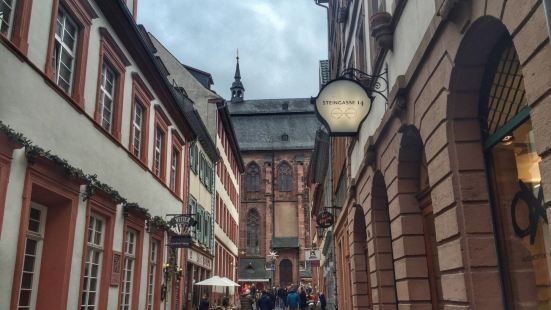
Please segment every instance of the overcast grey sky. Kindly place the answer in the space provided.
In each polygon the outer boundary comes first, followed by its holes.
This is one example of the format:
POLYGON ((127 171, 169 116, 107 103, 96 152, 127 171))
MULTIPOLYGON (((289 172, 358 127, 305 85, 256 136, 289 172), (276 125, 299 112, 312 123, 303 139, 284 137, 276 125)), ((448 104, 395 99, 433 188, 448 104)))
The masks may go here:
POLYGON ((142 24, 166 46, 182 63, 211 73, 215 83, 214 88, 216 92, 225 98, 229 98, 229 89, 234 77, 236 49, 239 48, 240 64, 242 79, 245 89, 245 99, 308 97, 317 95, 319 60, 327 58, 327 41, 326 10, 314 4, 314 0, 138 0, 138 23, 142 24))

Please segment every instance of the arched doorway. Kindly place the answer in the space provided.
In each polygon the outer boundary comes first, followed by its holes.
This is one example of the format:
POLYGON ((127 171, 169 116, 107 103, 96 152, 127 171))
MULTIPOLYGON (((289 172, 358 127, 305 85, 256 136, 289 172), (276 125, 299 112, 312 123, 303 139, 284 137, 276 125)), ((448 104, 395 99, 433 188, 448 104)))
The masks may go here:
POLYGON ((395 286, 394 261, 392 250, 392 240, 390 223, 389 208, 386 183, 383 175, 379 170, 374 173, 373 179, 371 203, 372 213, 368 226, 372 227, 368 230, 374 232, 368 238, 368 243, 373 243, 374 250, 373 253, 369 253, 369 259, 375 261, 375 269, 370 271, 371 278, 377 279, 372 288, 372 296, 377 296, 373 301, 373 308, 384 308, 392 309, 396 308, 396 290, 395 286))
MULTIPOLYGON (((395 257, 397 264, 407 264, 412 261, 425 260, 427 272, 425 277, 406 277, 397 280, 415 281, 423 285, 428 284, 430 294, 417 299, 418 303, 436 310, 441 309, 443 300, 442 293, 441 276, 439 262, 436 236, 435 221, 431 196, 431 188, 429 180, 428 165, 423 143, 418 129, 412 125, 407 125, 400 129, 401 134, 398 169, 398 184, 399 192, 397 198, 412 204, 406 215, 410 220, 414 219, 422 225, 421 230, 408 231, 408 238, 417 235, 422 238, 424 245, 424 258, 419 255, 413 257, 409 256, 395 257), (423 283, 426 276, 427 283, 423 283)), ((399 302, 408 303, 406 299, 399 302)))
MULTIPOLYGON (((490 17, 483 17, 475 22, 461 43, 457 56, 450 86, 449 117, 453 122, 450 133, 450 141, 455 141, 455 148, 462 147, 463 155, 456 151, 457 171, 459 180, 468 180, 469 185, 460 189, 463 208, 469 208, 471 213, 481 211, 473 211, 472 204, 477 203, 482 210, 487 202, 493 223, 493 231, 485 231, 476 226, 478 247, 486 249, 486 255, 479 257, 477 261, 466 263, 482 266, 487 270, 495 268, 499 271, 503 301, 507 309, 551 309, 551 242, 543 200, 541 178, 539 167, 540 158, 536 152, 529 104, 527 100, 521 63, 510 35, 501 21, 490 17), (493 244, 483 242, 494 239, 496 251, 488 250, 493 244), (483 185, 488 191, 479 190, 483 185), (497 260, 491 256, 497 252, 497 260), (479 165, 475 159, 482 159, 479 165)), ((480 218, 474 219, 465 215, 466 226, 472 228, 480 218)))
POLYGON ((280 286, 284 287, 289 285, 293 283, 293 267, 292 262, 288 259, 283 259, 280 263, 279 269, 280 271, 280 286))
POLYGON ((491 195, 491 199, 498 236, 498 246, 500 259, 505 269, 503 274, 505 293, 508 303, 517 309, 534 308, 551 308, 551 236, 548 229, 546 212, 543 202, 539 164, 541 160, 536 151, 533 129, 529 114, 530 109, 526 101, 523 77, 518 56, 509 36, 504 36, 494 49, 487 68, 481 91, 481 107, 483 142, 484 151, 487 164, 491 195))
MULTIPOLYGON (((354 205, 351 212, 354 213, 352 229, 352 246, 350 246, 351 255, 352 277, 351 276, 352 284, 357 289, 351 293, 353 299, 366 301, 367 296, 367 304, 364 303, 362 306, 367 306, 371 307, 372 303, 370 291, 369 271, 368 260, 367 235, 366 231, 367 227, 365 219, 364 211, 361 205, 354 205)), ((355 304, 355 308, 361 305, 355 304)))

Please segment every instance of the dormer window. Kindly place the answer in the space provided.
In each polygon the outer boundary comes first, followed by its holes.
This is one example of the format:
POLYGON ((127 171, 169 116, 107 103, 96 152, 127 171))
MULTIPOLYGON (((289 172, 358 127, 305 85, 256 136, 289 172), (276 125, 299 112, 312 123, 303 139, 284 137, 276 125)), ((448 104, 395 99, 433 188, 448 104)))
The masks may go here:
POLYGON ((289 136, 287 134, 283 134, 281 137, 281 140, 284 141, 289 141, 289 136))
POLYGON ((287 111, 289 107, 289 106, 288 102, 286 102, 282 104, 282 109, 285 111, 287 111))

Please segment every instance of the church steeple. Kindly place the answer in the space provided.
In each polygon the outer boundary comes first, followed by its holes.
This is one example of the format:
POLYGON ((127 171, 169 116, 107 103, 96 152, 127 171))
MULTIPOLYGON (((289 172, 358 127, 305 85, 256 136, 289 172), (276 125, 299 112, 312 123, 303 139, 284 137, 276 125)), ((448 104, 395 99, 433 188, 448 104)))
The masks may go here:
POLYGON ((237 55, 236 59, 237 61, 236 65, 236 69, 234 77, 234 81, 230 89, 231 91, 231 101, 232 103, 236 103, 243 102, 244 96, 244 92, 245 90, 241 81, 241 78, 239 64, 239 58, 238 49, 237 51, 237 55))

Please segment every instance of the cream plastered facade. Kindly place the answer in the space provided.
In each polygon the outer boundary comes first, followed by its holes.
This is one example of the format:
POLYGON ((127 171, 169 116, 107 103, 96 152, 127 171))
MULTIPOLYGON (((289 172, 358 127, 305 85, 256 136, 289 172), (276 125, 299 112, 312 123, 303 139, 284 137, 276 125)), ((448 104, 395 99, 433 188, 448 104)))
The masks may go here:
MULTIPOLYGON (((222 181, 216 173, 215 176, 216 184, 215 188, 218 195, 226 206, 229 213, 237 225, 239 225, 239 221, 238 206, 235 206, 231 200, 229 195, 224 188, 222 181)), ((217 134, 216 144, 220 154, 220 160, 217 165, 223 165, 228 172, 232 183, 237 193, 240 193, 239 183, 237 181, 237 177, 233 172, 226 153, 224 152, 224 148, 220 138, 217 134)), ((215 238, 229 250, 234 256, 238 257, 238 245, 232 241, 226 233, 222 229, 219 224, 215 222, 214 226, 215 228, 215 238)), ((239 197, 235 200, 239 202, 239 197)), ((221 215, 216 215, 219 219, 221 215)), ((236 228, 238 233, 239 229, 237 226, 236 228)))
MULTIPOLYGON (((84 92, 84 110, 88 117, 81 113, 43 81, 44 77, 20 59, 4 45, 0 45, 0 120, 28 138, 35 144, 65 159, 73 166, 81 169, 88 174, 97 174, 99 180, 113 187, 126 199, 148 209, 153 216, 182 212, 182 193, 179 198, 168 189, 170 147, 167 147, 164 186, 151 172, 152 161, 155 106, 159 105, 174 125, 172 118, 157 98, 156 91, 148 83, 148 79, 142 73, 94 2, 89 2, 100 17, 92 20, 86 64, 86 74, 84 92), (100 27, 106 28, 131 63, 125 70, 121 131, 121 145, 114 143, 94 125, 93 117, 95 112, 100 48, 100 27), (128 147, 130 128, 132 73, 138 73, 154 96, 149 111, 148 171, 141 167, 124 148, 128 147)), ((0 309, 8 309, 10 305, 20 219, 20 213, 27 162, 23 149, 17 149, 13 154, 0 242, 0 309)), ((45 65, 52 12, 52 0, 32 1, 32 13, 30 22, 28 60, 42 71, 45 65)), ((68 309, 78 309, 85 225, 85 213, 87 202, 80 200, 78 207, 67 305, 68 309)), ((143 241, 143 258, 141 262, 141 290, 139 298, 139 309, 145 308, 147 280, 147 259, 149 235, 146 231, 143 241)), ((124 219, 121 206, 118 206, 114 231, 113 250, 122 252, 124 219)), ((119 287, 110 287, 108 309, 115 309, 118 303, 119 287)), ((210 195, 200 190, 198 196, 210 210, 210 195)), ((172 134, 167 134, 167 146, 172 145, 172 134)), ((180 129, 170 125, 169 132, 174 129, 184 138, 180 129)), ((182 162, 180 177, 183 181, 185 167, 182 162)), ((163 250, 163 262, 166 254, 163 250)))
MULTIPOLYGON (((199 167, 196 173, 190 170, 189 177, 189 192, 201 207, 208 213, 212 214, 212 206, 214 199, 214 190, 211 192, 208 191, 205 185, 202 184, 199 177, 199 167)), ((198 160, 202 154, 214 171, 215 170, 215 166, 209 159, 199 142, 195 142, 198 147, 198 160)))
MULTIPOLYGON (((435 13, 435 0, 407 0, 394 31, 393 48, 387 54, 381 72, 388 66, 388 93, 384 89, 383 93, 387 96, 396 85, 398 77, 405 74, 422 39, 435 13)), ((364 160, 365 152, 365 147, 369 137, 373 135, 381 123, 384 114, 390 104, 380 95, 375 93, 371 111, 361 127, 359 133, 358 138, 350 156, 351 174, 352 178, 356 178, 360 170, 360 166, 364 160)), ((359 5, 363 6, 365 31, 365 48, 368 68, 372 68, 369 44, 371 30, 369 26, 368 1, 362 0, 359 5)), ((355 67, 353 51, 358 51, 359 47, 355 46, 357 40, 352 40, 349 48, 345 50, 346 60, 341 66, 341 68, 355 67)), ((355 17, 350 20, 355 22, 347 24, 345 37, 356 37, 357 26, 360 18, 359 14, 362 10, 358 9, 355 17)), ((386 0, 386 10, 391 13, 396 4, 394 0, 386 0)), ((352 14, 352 6, 349 6, 349 14, 352 14)), ((373 74, 369 69, 368 73, 373 74)))

